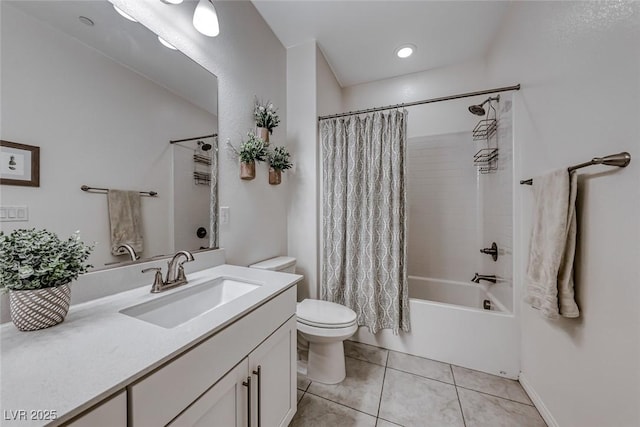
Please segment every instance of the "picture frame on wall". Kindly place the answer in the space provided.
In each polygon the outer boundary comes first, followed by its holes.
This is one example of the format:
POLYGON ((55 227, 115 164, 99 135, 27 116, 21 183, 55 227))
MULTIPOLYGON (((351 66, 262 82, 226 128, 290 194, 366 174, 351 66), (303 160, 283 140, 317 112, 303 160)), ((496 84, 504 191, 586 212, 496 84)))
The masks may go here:
POLYGON ((0 185, 8 185, 40 187, 40 173, 40 147, 0 140, 0 185))

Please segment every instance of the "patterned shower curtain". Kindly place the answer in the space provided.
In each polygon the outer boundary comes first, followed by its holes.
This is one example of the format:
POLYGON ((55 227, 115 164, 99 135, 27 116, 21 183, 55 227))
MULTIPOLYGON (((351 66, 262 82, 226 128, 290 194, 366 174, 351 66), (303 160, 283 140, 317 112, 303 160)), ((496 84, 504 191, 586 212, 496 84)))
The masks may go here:
POLYGON ((367 326, 373 334, 382 329, 392 329, 396 335, 400 329, 407 332, 410 328, 407 272, 406 215, 406 111, 392 111, 382 113, 325 120, 320 123, 322 149, 323 191, 323 253, 321 299, 346 305, 356 312, 358 324, 367 326))

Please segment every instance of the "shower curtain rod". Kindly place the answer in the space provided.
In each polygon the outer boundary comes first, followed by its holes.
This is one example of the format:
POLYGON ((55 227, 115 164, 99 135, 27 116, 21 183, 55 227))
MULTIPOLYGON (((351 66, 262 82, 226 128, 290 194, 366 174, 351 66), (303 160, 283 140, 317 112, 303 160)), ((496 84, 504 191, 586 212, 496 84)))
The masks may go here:
POLYGON ((457 99, 501 92, 516 90, 520 90, 520 84, 516 84, 518 85, 497 88, 460 94, 412 102, 373 108, 354 111, 318 117, 318 121, 335 118, 374 112, 407 107, 444 101, 457 99))
POLYGON ((215 134, 201 136, 190 138, 183 139, 177 140, 170 140, 170 142, 171 144, 196 140, 208 138, 213 138, 218 136, 218 134, 217 133, 213 133, 215 134))

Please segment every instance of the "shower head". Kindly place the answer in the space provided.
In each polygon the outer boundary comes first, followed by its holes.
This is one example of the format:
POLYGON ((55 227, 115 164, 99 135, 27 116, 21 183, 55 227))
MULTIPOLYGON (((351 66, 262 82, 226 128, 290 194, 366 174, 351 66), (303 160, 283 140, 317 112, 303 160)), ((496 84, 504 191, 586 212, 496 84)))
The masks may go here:
POLYGON ((480 104, 476 105, 472 105, 468 107, 468 110, 473 114, 479 116, 483 116, 486 114, 486 110, 483 107, 485 103, 495 100, 495 101, 499 101, 500 96, 499 95, 495 97, 490 97, 484 101, 480 104))
POLYGON ((212 145, 203 141, 198 141, 198 145, 201 149, 203 151, 209 151, 212 147, 212 145))
POLYGON ((472 105, 468 107, 469 110, 472 114, 480 116, 484 116, 486 113, 485 109, 482 107, 482 103, 481 105, 472 105))

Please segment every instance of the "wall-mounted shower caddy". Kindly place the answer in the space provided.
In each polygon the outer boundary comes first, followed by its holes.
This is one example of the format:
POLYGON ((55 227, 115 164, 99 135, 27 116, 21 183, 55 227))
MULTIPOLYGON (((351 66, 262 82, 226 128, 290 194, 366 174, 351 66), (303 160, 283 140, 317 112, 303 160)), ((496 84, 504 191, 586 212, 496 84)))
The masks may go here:
POLYGON ((472 131, 472 136, 474 141, 485 141, 487 146, 478 150, 474 156, 473 161, 479 172, 483 174, 495 172, 498 168, 498 147, 491 147, 490 140, 496 134, 498 126, 497 117, 497 111, 491 101, 499 102, 500 96, 498 95, 494 97, 490 97, 480 104, 470 106, 469 110, 472 114, 486 117, 479 121, 472 131), (484 105, 488 103, 488 106, 485 110, 484 105))
POLYGON ((211 185, 212 178, 211 167, 213 154, 211 150, 217 151, 217 133, 214 134, 176 140, 171 140, 169 144, 183 143, 188 142, 197 141, 193 156, 194 166, 193 176, 195 185, 211 185), (203 141, 209 138, 214 144, 203 141))

